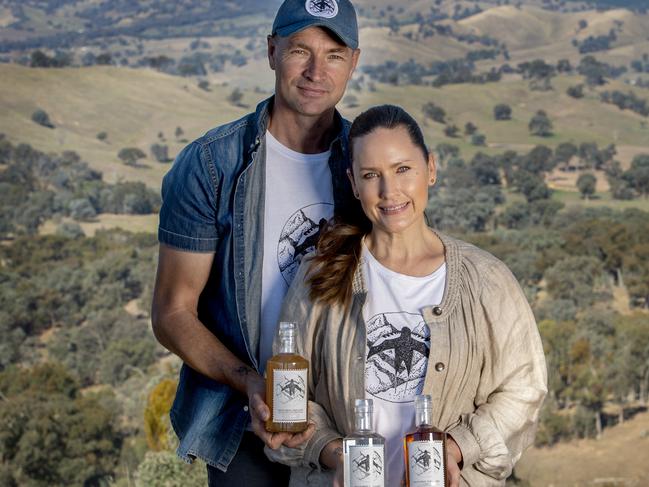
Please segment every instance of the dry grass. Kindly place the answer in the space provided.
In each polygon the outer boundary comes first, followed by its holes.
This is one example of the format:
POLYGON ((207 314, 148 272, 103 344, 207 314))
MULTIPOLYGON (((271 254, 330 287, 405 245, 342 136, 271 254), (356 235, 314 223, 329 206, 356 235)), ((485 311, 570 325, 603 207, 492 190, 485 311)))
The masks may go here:
POLYGON ((576 440, 549 448, 533 448, 525 452, 516 469, 517 475, 523 479, 528 480, 533 487, 577 487, 597 485, 606 485, 603 479, 617 479, 607 485, 621 485, 643 487, 649 485, 649 468, 647 464, 649 457, 649 411, 637 415, 623 424, 605 430, 601 439, 576 440))
MULTIPOLYGON (((80 225, 86 236, 90 237, 95 235, 98 230, 105 230, 119 228, 133 232, 157 233, 158 218, 158 214, 146 215, 132 215, 100 214, 94 222, 81 222, 80 225)), ((54 234, 60 222, 49 220, 43 224, 39 230, 40 235, 45 235, 54 234)), ((64 221, 72 221, 68 219, 64 221)))

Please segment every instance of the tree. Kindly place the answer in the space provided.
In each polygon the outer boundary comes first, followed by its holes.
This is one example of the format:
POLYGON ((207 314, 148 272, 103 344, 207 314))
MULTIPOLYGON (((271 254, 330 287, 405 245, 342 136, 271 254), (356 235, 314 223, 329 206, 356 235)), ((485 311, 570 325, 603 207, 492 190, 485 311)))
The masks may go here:
POLYGON ((32 113, 31 118, 34 122, 42 126, 49 128, 54 128, 53 124, 50 120, 49 116, 43 109, 38 109, 32 113))
POLYGON ((11 478, 6 484, 38 486, 63 485, 101 485, 112 477, 118 461, 122 438, 115 428, 117 407, 111 393, 80 395, 78 385, 72 376, 60 365, 46 363, 30 369, 11 368, 0 373, 0 391, 4 400, 0 400, 0 424, 12 426, 3 430, 0 451, 5 479, 11 478))
POLYGON ((238 107, 242 106, 241 103, 242 98, 243 100, 243 92, 237 87, 228 95, 227 100, 233 105, 238 107))
POLYGON ((581 194, 582 199, 591 199, 595 192, 597 179, 593 174, 589 173, 581 174, 577 180, 576 184, 581 194))
POLYGON ((359 102, 357 96, 351 94, 346 96, 343 100, 343 103, 349 108, 355 108, 359 106, 359 102))
POLYGON ((456 125, 452 124, 453 125, 449 125, 445 126, 444 132, 447 137, 449 137, 453 138, 457 137, 459 132, 459 128, 456 125))
POLYGON ((566 93, 570 96, 576 99, 578 99, 583 98, 584 94, 583 90, 584 86, 583 84, 577 84, 579 85, 569 86, 566 93))
POLYGON ((138 148, 134 147, 122 148, 118 153, 118 158, 122 160, 124 164, 131 166, 136 166, 138 159, 145 158, 146 154, 138 148))
POLYGON ((442 163, 451 157, 457 157, 459 154, 459 147, 451 144, 444 143, 440 143, 436 145, 435 151, 439 158, 442 163))
POLYGON ((207 485, 206 469, 199 466, 196 461, 193 465, 187 465, 172 452, 164 451, 159 452, 147 452, 136 473, 135 487, 165 486, 166 487, 202 487, 207 485))
POLYGON ((478 129, 478 127, 471 122, 470 121, 465 124, 464 130, 464 134, 470 136, 476 133, 478 129))
POLYGON ((531 134, 536 136, 547 137, 551 136, 552 134, 553 125, 546 112, 540 109, 530 120, 528 127, 531 134))
POLYGON ((486 136, 483 134, 474 133, 471 138, 471 141, 472 145, 479 146, 485 146, 486 144, 486 136))
POLYGON ((559 261, 545 272, 544 276, 546 280, 548 293, 555 299, 568 299, 574 302, 577 307, 583 309, 606 297, 595 292, 596 285, 603 283, 604 268, 599 260, 593 257, 581 256, 571 256, 559 261))
POLYGON ((169 440, 170 426, 168 417, 173 401, 177 386, 177 382, 170 379, 164 379, 153 388, 149 395, 144 413, 144 427, 148 445, 150 450, 155 451, 170 450, 169 440))
POLYGON ((499 104, 494 107, 493 111, 494 115, 494 119, 498 121, 507 120, 511 120, 512 110, 510 106, 506 104, 499 104))
POLYGON ((628 182, 631 187, 632 187, 646 198, 649 196, 649 154, 638 154, 632 161, 630 169, 623 174, 622 178, 628 182))
POLYGON ((578 149, 576 145, 570 142, 566 142, 559 144, 555 150, 555 157, 558 162, 567 163, 578 153, 578 149))
POLYGON ((161 144, 155 143, 151 145, 150 150, 151 154, 155 160, 162 163, 169 162, 170 160, 168 153, 168 146, 161 144))
POLYGON ((422 110, 425 117, 435 121, 439 123, 445 123, 446 113, 444 109, 438 106, 432 102, 428 102, 422 106, 422 110))

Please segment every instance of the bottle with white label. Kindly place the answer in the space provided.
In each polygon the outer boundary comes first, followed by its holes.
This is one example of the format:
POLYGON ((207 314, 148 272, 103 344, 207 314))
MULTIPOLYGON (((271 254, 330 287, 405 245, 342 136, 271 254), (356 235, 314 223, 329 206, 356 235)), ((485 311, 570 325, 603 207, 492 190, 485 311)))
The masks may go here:
POLYGON ((267 432, 301 432, 307 429, 307 397, 308 361, 296 353, 296 346, 295 342, 297 330, 296 323, 280 322, 279 329, 280 349, 279 353, 268 360, 266 368, 266 400, 270 410, 270 416, 265 425, 267 432))
POLYGON ((372 428, 373 412, 373 399, 356 399, 355 404, 355 428, 353 434, 344 438, 343 442, 344 464, 344 487, 385 487, 385 438, 374 432, 372 428))
POLYGON ((406 482, 406 487, 448 487, 448 478, 446 468, 446 433, 439 430, 432 425, 432 400, 430 395, 420 395, 415 397, 415 419, 416 429, 404 437, 404 446, 406 482))

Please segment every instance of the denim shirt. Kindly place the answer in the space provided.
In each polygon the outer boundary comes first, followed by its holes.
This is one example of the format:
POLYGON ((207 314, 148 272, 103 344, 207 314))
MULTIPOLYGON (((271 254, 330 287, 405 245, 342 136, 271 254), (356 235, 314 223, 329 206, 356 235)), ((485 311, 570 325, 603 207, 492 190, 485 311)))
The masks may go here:
MULTIPOLYGON (((238 120, 216 128, 190 144, 180 153, 162 183, 162 204, 158 234, 160 243, 187 252, 215 252, 215 257, 208 281, 199 299, 198 318, 233 354, 259 371, 258 356, 260 327, 265 179, 265 135, 273 101, 272 97, 258 104, 256 111, 238 120)), ((225 471, 235 454, 250 418, 247 409, 247 398, 228 386, 214 381, 183 364, 175 399, 171 411, 171 423, 180 441, 177 454, 188 462, 198 457, 210 465, 225 471)), ((329 165, 332 175, 335 215, 354 198, 346 174, 348 164, 347 137, 350 124, 336 112, 335 119, 338 135, 331 143, 329 165)))

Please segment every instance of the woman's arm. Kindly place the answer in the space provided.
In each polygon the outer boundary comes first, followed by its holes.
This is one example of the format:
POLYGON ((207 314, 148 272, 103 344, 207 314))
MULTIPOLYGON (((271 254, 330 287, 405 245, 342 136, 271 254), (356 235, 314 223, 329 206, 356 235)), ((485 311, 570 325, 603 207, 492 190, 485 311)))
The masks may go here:
POLYGON ((541 406, 547 391, 547 373, 544 354, 538 329, 530 307, 517 281, 504 264, 498 262, 485 272, 485 282, 481 294, 481 304, 486 326, 481 339, 486 342, 485 359, 477 395, 479 405, 473 413, 462 415, 459 423, 448 431, 461 450, 464 467, 470 465, 487 475, 501 480, 508 476, 524 450, 533 442, 541 406))

